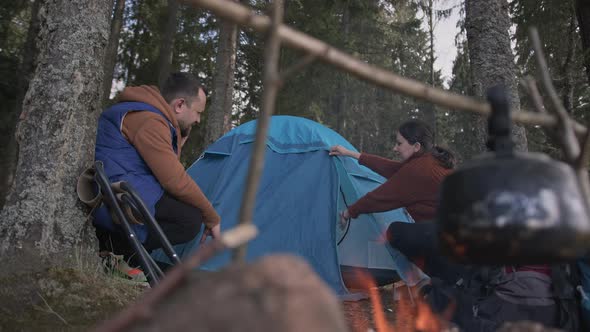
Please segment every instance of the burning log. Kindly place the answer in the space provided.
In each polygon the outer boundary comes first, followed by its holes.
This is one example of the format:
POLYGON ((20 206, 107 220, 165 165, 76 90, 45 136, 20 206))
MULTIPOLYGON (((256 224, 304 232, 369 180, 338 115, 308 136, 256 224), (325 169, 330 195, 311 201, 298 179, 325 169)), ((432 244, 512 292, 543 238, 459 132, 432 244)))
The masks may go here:
POLYGON ((147 319, 135 321, 128 331, 185 331, 189 330, 220 331, 348 331, 347 326, 337 298, 317 276, 305 262, 293 256, 283 255, 276 255, 267 257, 251 265, 238 264, 218 272, 202 272, 191 274, 183 285, 177 288, 153 308, 153 314, 147 319))

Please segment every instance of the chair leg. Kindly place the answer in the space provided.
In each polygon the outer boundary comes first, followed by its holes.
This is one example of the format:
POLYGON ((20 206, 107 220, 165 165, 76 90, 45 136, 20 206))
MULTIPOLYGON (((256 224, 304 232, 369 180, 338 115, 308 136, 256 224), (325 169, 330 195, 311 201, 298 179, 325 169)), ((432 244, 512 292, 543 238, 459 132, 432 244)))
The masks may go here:
POLYGON ((121 182, 120 185, 121 189, 125 191, 123 198, 127 202, 131 203, 130 206, 138 211, 142 216, 144 221, 151 229, 162 245, 162 248, 173 264, 179 264, 180 260, 172 245, 157 222, 151 214, 143 202, 143 201, 132 186, 125 182, 121 182))
POLYGON ((104 202, 112 209, 113 209, 116 216, 120 221, 124 231, 128 238, 132 247, 138 255, 142 267, 151 286, 155 286, 159 281, 158 276, 149 261, 149 256, 133 230, 124 214, 105 174, 102 162, 98 161, 95 163, 96 169, 95 180, 98 184, 103 195, 104 202))
POLYGON ((158 278, 161 279, 164 277, 164 274, 160 267, 155 261, 151 255, 149 255, 149 254, 145 248, 145 247, 142 246, 142 248, 145 252, 148 258, 149 262, 150 263, 157 274, 158 278))

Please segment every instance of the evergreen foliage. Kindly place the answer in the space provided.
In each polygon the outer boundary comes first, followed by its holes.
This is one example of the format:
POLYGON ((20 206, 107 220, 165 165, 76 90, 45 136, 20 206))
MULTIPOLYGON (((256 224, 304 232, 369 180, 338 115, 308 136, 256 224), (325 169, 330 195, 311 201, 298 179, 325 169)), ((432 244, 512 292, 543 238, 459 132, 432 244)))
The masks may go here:
MULTIPOLYGON (((30 13, 31 5, 30 1, 5 1, 0 4, 0 103, 2 106, 0 109, 0 132, 5 133, 10 132, 11 127, 15 125, 15 116, 13 113, 15 109, 15 102, 18 95, 18 77, 19 73, 18 69, 23 55, 22 50, 26 39, 30 17, 30 13)), ((2 134, 3 141, 0 145, 4 145, 5 139, 2 134)))
MULTIPOLYGON (((514 40, 517 66, 520 77, 530 76, 539 79, 538 67, 529 37, 529 28, 533 26, 537 28, 543 45, 553 82, 568 111, 577 119, 585 124, 589 107, 590 90, 583 62, 583 52, 580 38, 577 31, 578 23, 575 16, 574 1, 570 0, 563 1, 545 0, 513 0, 510 4, 510 10, 515 28, 514 40)), ((557 146, 544 132, 542 128, 536 127, 529 129, 529 145, 532 150, 549 153, 555 157, 560 157, 557 146)), ((521 92, 521 104, 523 109, 532 110, 533 107, 525 92, 521 92)), ((547 96, 540 83, 539 84, 542 96, 547 96)))
MULTIPOLYGON (((423 82, 430 82, 430 42, 426 24, 429 1, 379 0, 295 0, 286 2, 285 23, 351 54, 366 62, 423 82)), ((323 123, 339 132, 361 150, 392 157, 393 137, 398 124, 411 117, 425 118, 432 105, 399 95, 360 81, 325 64, 315 62, 288 78, 279 94, 276 113, 302 116, 323 123)), ((528 27, 538 26, 556 86, 569 109, 578 119, 583 120, 588 109, 589 87, 584 72, 582 47, 577 31, 573 0, 562 1, 546 0, 512 0, 509 7, 514 26, 513 44, 520 78, 529 75, 538 77, 536 64, 528 36, 528 27)), ((166 17, 167 0, 127 0, 114 79, 119 82, 118 89, 126 85, 157 84, 157 63, 166 17)), ((187 5, 180 5, 171 69, 195 72, 207 86, 211 87, 217 49, 218 19, 210 13, 187 5)), ((15 83, 27 29, 31 1, 4 2, 0 7, 0 100, 4 106, 0 114, 3 132, 14 125, 14 119, 8 121, 9 110, 14 108, 15 83)), ((247 29, 240 29, 238 39, 232 124, 238 125, 256 118, 260 109, 262 82, 264 36, 247 29)), ((457 112, 436 110, 437 142, 448 145, 464 158, 471 158, 475 153, 471 140, 474 116, 457 112)), ((453 66, 453 77, 449 83, 449 90, 472 96, 467 49, 463 29, 457 40, 458 53, 453 66)), ((206 113, 201 128, 194 130, 182 157, 187 165, 202 152, 201 139, 207 122, 206 113)), ((555 154, 556 148, 539 128, 529 128, 531 149, 555 154)), ((284 46, 281 55, 281 68, 287 68, 301 60, 306 55, 284 46)), ((463 11, 462 3, 446 9, 447 2, 435 0, 434 20, 446 19, 454 9, 463 11)), ((264 13, 268 4, 267 0, 242 0, 242 4, 248 5, 260 13, 264 13)), ((521 103, 525 111, 532 108, 525 93, 521 91, 521 103)), ((442 86, 441 73, 436 71, 434 86, 442 86)))

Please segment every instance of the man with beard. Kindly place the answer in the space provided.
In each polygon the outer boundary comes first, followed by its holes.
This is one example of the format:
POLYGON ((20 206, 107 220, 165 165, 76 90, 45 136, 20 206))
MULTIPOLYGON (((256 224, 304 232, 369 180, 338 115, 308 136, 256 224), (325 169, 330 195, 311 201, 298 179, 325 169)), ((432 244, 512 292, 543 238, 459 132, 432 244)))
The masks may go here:
MULTIPOLYGON (((207 236, 218 237, 220 230, 220 217, 193 179, 188 175, 180 161, 181 148, 188 136, 193 125, 200 122, 206 103, 205 90, 197 78, 188 73, 172 73, 159 90, 154 86, 145 85, 125 88, 119 96, 118 103, 105 110, 99 117, 95 153, 95 159, 103 162, 106 174, 111 182, 125 181, 135 188, 158 223, 172 244, 184 243, 194 238, 200 231, 202 223, 206 228, 200 241, 204 241, 207 236)), ((134 253, 120 227, 113 223, 112 216, 104 204, 94 212, 94 220, 101 256, 105 257, 111 253, 124 256, 128 260, 134 253)), ((133 227, 139 239, 149 252, 161 246, 157 238, 150 234, 144 225, 134 224, 133 227)))

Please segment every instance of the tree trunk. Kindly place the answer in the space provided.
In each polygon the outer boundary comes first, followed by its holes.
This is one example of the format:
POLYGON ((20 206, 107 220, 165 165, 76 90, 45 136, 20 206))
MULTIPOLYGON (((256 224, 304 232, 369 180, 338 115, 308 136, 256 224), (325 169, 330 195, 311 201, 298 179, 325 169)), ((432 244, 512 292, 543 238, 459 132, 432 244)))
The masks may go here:
POLYGON ((81 233, 87 229, 86 213, 79 204, 75 192, 76 176, 91 163, 96 124, 101 105, 104 53, 107 44, 112 0, 54 0, 43 4, 40 9, 40 29, 37 46, 39 50, 38 65, 25 98, 16 136, 19 152, 14 184, 9 192, 5 207, 0 214, 0 256, 9 257, 24 255, 43 257, 66 251, 81 243, 87 246, 92 242, 84 241, 81 233))
POLYGON ((177 23, 177 15, 179 6, 177 0, 168 0, 167 17, 160 47, 158 61, 159 74, 158 75, 158 83, 160 87, 162 85, 170 73, 172 63, 174 39, 176 33, 177 23))
MULTIPOLYGON (((426 11, 428 17, 429 39, 429 67, 430 73, 429 82, 431 86, 435 87, 435 75, 434 64, 435 60, 434 49, 434 19, 433 15, 434 9, 433 0, 428 0, 426 11)), ((436 131, 436 109, 435 105, 429 103, 425 109, 425 117, 426 121, 431 127, 434 133, 435 140, 437 138, 436 131)))
MULTIPOLYGON (((350 102, 348 98, 349 94, 349 80, 346 73, 340 72, 335 75, 338 79, 338 86, 335 105, 336 121, 335 130, 345 136, 345 120, 347 116, 347 110, 350 102)), ((350 8, 348 5, 344 5, 341 24, 341 37, 344 41, 343 48, 348 49, 346 42, 347 39, 350 35, 350 24, 351 26, 350 8)))
POLYGON ((236 64, 237 38, 237 25, 225 20, 220 21, 218 49, 216 60, 215 76, 213 86, 215 96, 207 116, 207 124, 203 146, 205 147, 212 143, 223 135, 231 126, 232 105, 234 88, 234 75, 236 64))
MULTIPOLYGON (((428 82, 431 86, 435 86, 435 75, 434 64, 435 60, 434 47, 434 0, 419 0, 417 3, 425 18, 428 28, 429 47, 428 50, 428 82)), ((435 105, 431 104, 426 104, 421 108, 422 120, 428 124, 432 128, 435 133, 435 139, 436 137, 436 112, 435 105)))
POLYGON ((19 69, 20 75, 17 83, 18 89, 18 93, 15 103, 16 107, 9 116, 8 120, 11 124, 7 133, 1 133, 2 142, 0 144, 0 167, 3 171, 0 174, 0 211, 3 208, 7 194, 14 179, 14 175, 17 159, 17 148, 14 136, 17 118, 21 111, 23 100, 28 89, 29 82, 33 73, 36 59, 38 51, 36 47, 35 39, 39 31, 39 21, 38 17, 41 0, 37 0, 33 2, 31 9, 31 16, 26 40, 22 51, 23 60, 19 69))
MULTIPOLYGON (((500 84, 504 85, 509 95, 510 105, 512 112, 520 111, 520 105, 516 80, 516 71, 511 48, 509 31, 510 23, 508 12, 508 5, 506 0, 466 0, 466 27, 472 79, 475 94, 485 98, 486 91, 491 87, 500 84)), ((475 124, 477 140, 480 151, 484 151, 487 138, 487 127, 486 118, 478 117, 475 124)), ((523 127, 513 125, 513 137, 517 150, 527 151, 527 144, 526 133, 523 127)))
POLYGON ((121 30, 123 21, 123 17, 125 6, 125 0, 116 0, 114 11, 111 23, 109 39, 105 57, 103 88, 103 105, 107 102, 110 96, 111 91, 113 74, 116 63, 119 40, 121 30))
POLYGON ((590 83, 590 3, 586 0, 576 0, 576 16, 577 16, 582 43, 582 47, 584 52, 584 65, 586 69, 586 74, 590 83))

